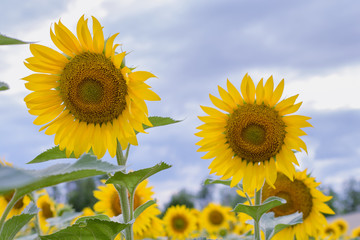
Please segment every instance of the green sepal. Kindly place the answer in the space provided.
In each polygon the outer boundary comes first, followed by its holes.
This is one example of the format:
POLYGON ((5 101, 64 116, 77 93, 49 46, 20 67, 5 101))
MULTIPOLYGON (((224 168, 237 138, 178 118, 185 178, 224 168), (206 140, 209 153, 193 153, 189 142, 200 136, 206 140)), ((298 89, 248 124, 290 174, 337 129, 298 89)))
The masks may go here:
POLYGON ((130 194, 133 195, 137 186, 143 181, 156 173, 169 168, 172 166, 162 162, 150 168, 141 169, 136 171, 135 171, 127 173, 119 172, 117 172, 111 177, 106 181, 106 184, 110 183, 113 184, 118 184, 123 186, 127 188, 130 194))
POLYGON ((88 154, 83 154, 79 160, 72 164, 56 164, 41 170, 33 170, 17 169, 5 166, 0 168, 0 194, 17 188, 17 193, 20 197, 35 190, 59 184, 60 183, 70 181, 74 181, 82 178, 105 174, 123 170, 123 166, 114 165, 97 159, 96 157, 88 154))
POLYGON ((216 184, 220 184, 228 186, 230 186, 231 182, 231 180, 217 180, 211 179, 207 179, 204 181, 204 185, 216 184))
POLYGON ((61 150, 60 151, 59 146, 52 147, 54 148, 49 149, 35 157, 34 159, 27 163, 28 164, 45 162, 51 160, 61 159, 70 158, 75 158, 75 157, 74 153, 71 153, 70 157, 68 157, 66 156, 66 152, 65 150, 61 150))
POLYGON ((143 124, 143 126, 144 130, 155 127, 164 126, 176 123, 181 122, 181 120, 175 120, 169 117, 152 116, 148 118, 151 123, 153 126, 151 127, 143 124))
POLYGON ((235 212, 241 212, 245 213, 253 218, 257 222, 261 220, 262 215, 269 211, 271 209, 278 206, 282 205, 286 203, 286 200, 281 198, 272 196, 267 199, 260 205, 253 205, 237 204, 233 210, 235 212))
POLYGON ((99 240, 106 239, 113 240, 122 230, 126 228, 129 224, 120 223, 107 220, 103 220, 94 218, 90 218, 75 224, 57 232, 46 236, 40 236, 40 239, 45 240, 65 239, 70 240, 78 240, 82 239, 93 240, 99 240))
POLYGON ((30 202, 30 203, 24 210, 20 215, 14 216, 6 221, 3 227, 3 230, 0 235, 0 239, 3 239, 10 240, 14 239, 16 234, 37 214, 38 210, 37 206, 32 202, 30 202))
POLYGON ((4 83, 5 82, 0 82, 0 91, 8 90, 9 88, 8 84, 4 83))
POLYGON ((25 42, 17 39, 5 36, 1 34, 0 35, 0 45, 6 45, 23 44, 29 44, 29 42, 25 42))
POLYGON ((138 207, 134 210, 134 217, 135 219, 145 210, 149 207, 154 204, 156 204, 156 201, 154 200, 150 200, 146 202, 138 207))

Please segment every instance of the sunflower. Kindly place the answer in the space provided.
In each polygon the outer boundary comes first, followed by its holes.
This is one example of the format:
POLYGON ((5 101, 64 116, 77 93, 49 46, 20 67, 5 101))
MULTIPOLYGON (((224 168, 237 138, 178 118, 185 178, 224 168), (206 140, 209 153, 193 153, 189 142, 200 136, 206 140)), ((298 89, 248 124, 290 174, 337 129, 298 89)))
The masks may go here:
POLYGON ((358 227, 353 229, 352 232, 351 237, 353 238, 360 237, 360 226, 358 227))
MULTIPOLYGON (((21 214, 26 207, 30 202, 31 201, 29 197, 26 194, 25 196, 19 199, 15 204, 9 213, 7 217, 7 219, 11 218, 13 216, 21 214)), ((2 215, 6 207, 11 200, 14 194, 14 190, 13 190, 9 192, 0 196, 0 215, 2 215)), ((12 163, 10 163, 2 159, 0 159, 0 167, 3 166, 5 166, 12 167, 12 163)))
POLYGON ((229 229, 229 222, 234 219, 233 218, 232 214, 231 209, 230 207, 225 207, 221 205, 213 203, 210 203, 202 210, 200 218, 201 218, 201 224, 204 229, 209 233, 211 234, 218 233, 220 230, 225 229, 229 229))
POLYGON ((71 225, 75 223, 79 218, 83 217, 92 216, 96 215, 94 211, 89 207, 85 207, 82 211, 82 214, 76 217, 72 220, 71 225))
POLYGON ((52 218, 57 216, 54 199, 50 198, 50 197, 45 189, 38 191, 37 193, 39 196, 36 202, 37 207, 39 208, 38 217, 41 232, 45 234, 49 234, 55 231, 55 228, 50 226, 47 220, 47 219, 52 218))
POLYGON ((274 240, 279 239, 292 239, 296 235, 296 239, 308 239, 308 236, 316 236, 319 231, 328 223, 322 213, 333 214, 335 213, 324 203, 332 198, 331 196, 326 196, 320 191, 315 188, 320 185, 320 183, 315 182, 315 178, 308 176, 305 169, 304 171, 295 173, 295 178, 292 182, 284 173, 279 172, 277 179, 274 184, 275 188, 272 187, 266 183, 263 188, 262 195, 262 199, 264 200, 272 196, 280 197, 286 200, 286 204, 276 207, 271 210, 275 215, 275 217, 278 217, 292 214, 296 212, 301 212, 303 216, 303 222, 284 229, 274 236, 274 240))
POLYGON ((172 206, 168 208, 163 219, 165 223, 165 228, 167 235, 173 239, 185 239, 189 237, 196 229, 196 221, 194 216, 190 211, 185 205, 175 205, 177 206, 172 206))
MULTIPOLYGON (((99 186, 98 189, 94 191, 94 196, 99 200, 94 206, 94 211, 105 214, 110 217, 118 216, 122 213, 119 196, 113 184, 107 184, 104 186, 99 186)), ((161 213, 156 204, 149 207, 140 214, 135 220, 133 227, 134 235, 135 237, 140 236, 146 231, 148 230, 151 225, 151 220, 155 217, 161 213)), ((149 180, 145 180, 139 184, 135 191, 134 198, 134 210, 146 202, 152 199, 153 192, 152 191, 152 187, 147 186, 149 180)))
POLYGON ((322 231, 321 235, 323 239, 330 240, 338 240, 340 233, 338 227, 334 224, 327 224, 322 230, 322 231))
POLYGON ((340 236, 341 235, 345 235, 347 233, 348 227, 349 227, 347 222, 346 220, 342 218, 339 218, 337 219, 333 222, 331 223, 334 225, 338 228, 340 236))
POLYGON ((306 144, 298 137, 307 134, 299 128, 312 126, 307 122, 309 117, 297 115, 288 115, 297 111, 302 103, 295 104, 298 94, 280 101, 284 87, 283 79, 274 90, 273 77, 268 78, 264 86, 262 78, 256 87, 250 76, 246 74, 243 79, 240 87, 242 95, 228 79, 227 82, 227 91, 221 87, 218 87, 220 99, 210 94, 210 100, 220 110, 211 107, 201 106, 202 110, 209 116, 200 116, 199 119, 205 123, 198 127, 200 131, 194 135, 204 138, 197 143, 200 147, 198 151, 208 152, 201 158, 208 159, 215 158, 210 165, 211 173, 215 173, 225 179, 232 177, 231 188, 242 180, 245 192, 251 192, 262 187, 265 179, 269 185, 273 185, 276 179, 277 168, 279 169, 292 179, 295 173, 294 163, 299 165, 292 150, 302 151, 301 149, 307 151, 306 144))
POLYGON ((46 129, 45 134, 51 135, 55 134, 55 143, 61 150, 65 150, 68 157, 73 152, 77 158, 83 153, 92 149, 95 155, 99 158, 103 157, 107 149, 112 158, 116 155, 117 139, 124 150, 129 143, 137 146, 136 132, 144 132, 143 124, 152 126, 148 119, 148 111, 144 100, 154 101, 161 100, 145 82, 148 78, 155 77, 151 72, 139 71, 134 72, 124 65, 125 52, 117 53, 116 49, 120 44, 113 44, 117 34, 113 34, 105 42, 102 27, 96 18, 92 16, 93 28, 93 36, 91 36, 88 26, 88 20, 82 16, 77 23, 77 37, 60 22, 54 24, 54 31, 50 30, 51 39, 62 53, 56 51, 48 47, 36 44, 30 44, 30 50, 34 56, 26 59, 25 65, 35 73, 22 79, 27 81, 26 88, 32 91, 24 100, 29 109, 29 113, 38 117, 33 122, 37 125, 43 125, 39 131, 46 129))
POLYGON ((165 236, 164 223, 165 222, 161 219, 157 217, 155 217, 151 219, 151 224, 149 228, 141 235, 139 235, 134 238, 138 239, 157 239, 157 238, 165 236))

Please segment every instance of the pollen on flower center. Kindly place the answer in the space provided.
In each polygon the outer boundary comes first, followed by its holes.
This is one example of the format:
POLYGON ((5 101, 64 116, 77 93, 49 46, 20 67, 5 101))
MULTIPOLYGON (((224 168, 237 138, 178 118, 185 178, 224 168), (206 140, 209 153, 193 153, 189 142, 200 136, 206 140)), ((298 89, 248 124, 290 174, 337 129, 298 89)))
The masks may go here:
POLYGON ((285 124, 276 110, 265 105, 247 104, 238 107, 234 112, 229 115, 226 128, 226 137, 230 146, 236 155, 249 162, 262 162, 268 160, 279 152, 284 142, 286 132, 285 131, 285 124))
POLYGON ((107 58, 102 54, 86 52, 74 57, 64 68, 60 78, 60 94, 67 109, 73 114, 75 118, 88 123, 102 123, 110 121, 118 117, 126 107, 126 97, 128 93, 126 82, 120 70, 116 68, 111 59, 107 58))

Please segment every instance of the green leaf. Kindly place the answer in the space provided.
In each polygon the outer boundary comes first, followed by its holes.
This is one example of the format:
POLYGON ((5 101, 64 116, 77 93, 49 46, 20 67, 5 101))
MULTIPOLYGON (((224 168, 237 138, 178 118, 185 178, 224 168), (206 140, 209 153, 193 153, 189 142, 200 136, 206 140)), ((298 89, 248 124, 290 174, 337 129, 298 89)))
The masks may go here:
POLYGON ((182 120, 175 120, 169 117, 162 117, 156 116, 152 116, 148 118, 150 122, 151 122, 153 126, 151 127, 143 124, 144 130, 147 129, 154 127, 156 127, 168 125, 180 122, 182 120))
POLYGON ((265 238, 266 240, 270 240, 275 234, 279 232, 285 228, 289 226, 295 225, 303 222, 303 214, 298 212, 294 213, 294 214, 278 217, 275 218, 273 212, 269 212, 269 213, 264 214, 260 221, 260 227, 263 231, 265 234, 265 238))
POLYGON ((7 90, 9 89, 9 87, 6 83, 2 82, 0 82, 0 91, 7 90))
POLYGON ((0 45, 7 45, 22 44, 27 44, 30 42, 25 42, 17 39, 8 37, 1 34, 0 35, 0 45))
POLYGON ((57 229, 60 229, 66 226, 70 225, 71 221, 82 214, 83 213, 77 212, 65 212, 60 216, 58 217, 48 218, 47 221, 48 222, 50 226, 56 226, 57 229))
POLYGON ((79 224, 83 222, 86 222, 88 220, 95 219, 102 220, 111 221, 109 217, 107 215, 101 214, 97 214, 99 215, 89 216, 82 217, 76 220, 75 224, 79 224))
POLYGON ((105 182, 107 183, 118 184, 124 186, 128 189, 129 193, 132 194, 134 193, 137 186, 139 184, 144 180, 157 173, 163 170, 170 168, 172 166, 162 162, 152 167, 139 170, 132 172, 130 172, 126 174, 122 172, 117 172, 105 182))
POLYGON ((217 180, 211 179, 207 179, 204 181, 204 185, 215 184, 220 184, 228 186, 230 186, 231 180, 217 180))
MULTIPOLYGON (((44 162, 51 160, 60 159, 64 159, 69 157, 66 156, 66 152, 65 150, 61 151, 59 148, 59 146, 52 147, 54 148, 49 149, 35 157, 34 159, 29 162, 28 163, 28 164, 44 162)), ((75 155, 72 153, 69 158, 75 158, 75 155)))
POLYGON ((156 201, 154 200, 150 200, 146 202, 138 207, 134 210, 134 217, 135 219, 145 210, 149 207, 154 204, 156 204, 156 201))
POLYGON ((126 228, 130 224, 119 223, 111 221, 106 220, 94 219, 88 219, 77 223, 64 229, 52 234, 45 236, 40 236, 40 239, 45 240, 63 239, 70 240, 80 240, 84 239, 89 240, 98 240, 109 239, 113 240, 117 236, 119 232, 126 228))
POLYGON ((77 180, 82 178, 105 174, 123 170, 125 167, 110 164, 110 163, 99 160, 94 156, 87 154, 83 154, 79 160, 72 164, 56 164, 42 170, 34 170, 16 169, 8 167, 4 167, 0 168, 0 194, 17 188, 19 196, 27 194, 35 190, 55 185, 64 182, 77 180), (14 182, 10 181, 9 179, 13 180, 14 182))
POLYGON ((264 201, 261 205, 253 205, 237 204, 233 210, 235 212, 241 212, 245 213, 250 216, 256 221, 260 221, 261 216, 268 211, 273 208, 281 205, 286 203, 286 200, 278 197, 270 197, 264 201))
POLYGON ((0 239, 4 239, 9 240, 14 239, 16 234, 20 231, 22 227, 26 225, 37 213, 38 212, 38 208, 36 206, 32 201, 25 209, 22 214, 15 216, 14 216, 6 221, 3 228, 5 230, 0 233, 0 239))

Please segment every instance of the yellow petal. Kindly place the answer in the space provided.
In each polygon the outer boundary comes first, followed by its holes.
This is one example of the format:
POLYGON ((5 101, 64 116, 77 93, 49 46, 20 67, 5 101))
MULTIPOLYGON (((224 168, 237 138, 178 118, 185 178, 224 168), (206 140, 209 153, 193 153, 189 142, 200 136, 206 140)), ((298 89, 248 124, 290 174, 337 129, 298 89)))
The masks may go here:
POLYGON ((116 68, 120 69, 121 64, 126 54, 126 52, 121 52, 123 53, 120 53, 114 56, 114 58, 113 62, 116 68))
POLYGON ((266 82, 264 88, 265 92, 264 97, 264 101, 266 104, 270 104, 272 98, 274 85, 273 78, 273 76, 270 76, 266 82))
POLYGON ((67 27, 62 24, 60 20, 59 19, 58 26, 55 22, 55 33, 58 35, 58 39, 61 37, 61 39, 65 42, 69 49, 72 49, 74 50, 72 51, 78 54, 78 53, 82 52, 82 49, 80 45, 79 41, 76 37, 67 27), (62 36, 59 36, 58 34, 59 33, 62 36), (57 34, 56 32, 57 29, 58 31, 58 32, 57 34), (70 47, 71 45, 71 48, 70 47))
POLYGON ((70 61, 65 57, 65 56, 54 50, 48 47, 37 44, 30 44, 30 50, 34 56, 40 59, 41 61, 49 63, 53 65, 66 66, 64 65, 70 61))
POLYGON ((294 104, 296 100, 299 95, 298 94, 283 100, 275 106, 275 109, 280 112, 281 111, 286 108, 294 104))
POLYGON ((261 104, 263 103, 264 99, 264 94, 263 79, 261 79, 258 84, 256 88, 256 103, 260 105, 261 104))
POLYGON ((221 98, 226 104, 230 106, 231 110, 232 113, 233 109, 237 107, 237 105, 235 101, 227 91, 226 93, 226 90, 219 86, 218 85, 218 90, 221 98))
POLYGON ((50 35, 53 42, 59 50, 60 50, 68 56, 70 57, 74 57, 74 54, 70 48, 62 43, 58 38, 53 32, 51 28, 50 30, 50 35))
POLYGON ((231 82, 227 79, 227 88, 230 95, 232 97, 236 104, 240 104, 239 105, 243 103, 243 100, 239 92, 231 82))
POLYGON ((114 54, 113 51, 113 43, 115 39, 119 33, 117 33, 113 35, 107 39, 105 47, 105 55, 108 59, 109 58, 114 54))
POLYGON ((282 79, 280 83, 278 85, 274 91, 274 92, 270 101, 270 106, 274 106, 280 99, 282 95, 284 88, 284 79, 282 79))
POLYGON ((31 82, 38 83, 42 84, 41 83, 51 84, 60 80, 60 77, 56 75, 40 74, 32 74, 23 78, 21 79, 31 82))
POLYGON ((232 108, 229 105, 218 98, 210 94, 209 95, 210 99, 214 105, 220 109, 228 112, 232 112, 232 108))
POLYGON ((93 23, 93 44, 95 45, 93 45, 95 53, 102 53, 104 49, 104 37, 102 28, 103 28, 99 22, 95 17, 92 17, 93 23))

